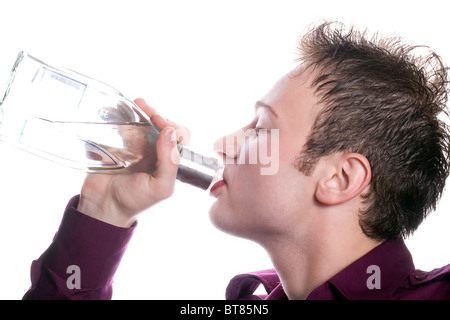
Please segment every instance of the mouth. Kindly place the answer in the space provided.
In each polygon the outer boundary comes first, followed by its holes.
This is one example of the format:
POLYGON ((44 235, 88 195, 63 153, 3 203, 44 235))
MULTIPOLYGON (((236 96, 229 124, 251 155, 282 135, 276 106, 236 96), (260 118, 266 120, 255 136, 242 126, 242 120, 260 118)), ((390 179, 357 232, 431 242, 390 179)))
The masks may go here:
POLYGON ((219 194, 219 189, 224 186, 226 185, 226 184, 225 180, 218 180, 210 189, 210 195, 217 198, 219 194))

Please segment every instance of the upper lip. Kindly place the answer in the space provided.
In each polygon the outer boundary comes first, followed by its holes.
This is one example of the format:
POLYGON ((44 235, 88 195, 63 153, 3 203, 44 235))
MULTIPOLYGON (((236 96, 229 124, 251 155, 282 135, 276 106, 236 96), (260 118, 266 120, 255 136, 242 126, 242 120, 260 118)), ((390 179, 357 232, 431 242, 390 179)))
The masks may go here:
POLYGON ((228 181, 227 174, 227 167, 225 167, 223 171, 222 180, 223 180, 226 185, 227 183, 227 179, 228 181))

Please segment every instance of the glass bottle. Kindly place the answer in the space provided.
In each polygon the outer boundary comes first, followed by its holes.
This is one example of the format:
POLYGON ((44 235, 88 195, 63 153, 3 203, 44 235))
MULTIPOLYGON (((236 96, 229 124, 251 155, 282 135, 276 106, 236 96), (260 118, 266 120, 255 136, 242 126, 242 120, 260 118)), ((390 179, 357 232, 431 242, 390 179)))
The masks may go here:
MULTIPOLYGON (((12 69, 5 92, 0 97, 0 139, 28 152, 70 167, 85 170, 90 173, 118 174, 136 172, 145 172, 150 173, 155 170, 156 156, 155 144, 160 130, 138 106, 109 85, 76 72, 66 69, 53 67, 21 51, 12 69)), ((194 152, 179 143, 177 146, 181 156, 177 179, 206 190, 216 181, 220 180, 222 165, 215 159, 194 152)))

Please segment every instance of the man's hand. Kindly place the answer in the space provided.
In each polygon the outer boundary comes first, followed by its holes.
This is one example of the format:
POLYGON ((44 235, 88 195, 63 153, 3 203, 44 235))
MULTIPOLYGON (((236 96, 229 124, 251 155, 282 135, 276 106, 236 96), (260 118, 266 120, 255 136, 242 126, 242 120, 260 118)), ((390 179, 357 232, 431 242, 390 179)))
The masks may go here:
POLYGON ((188 131, 164 119, 140 97, 134 101, 151 119, 161 130, 156 145, 157 162, 155 171, 151 174, 143 173, 122 174, 116 175, 88 174, 82 187, 78 210, 92 217, 120 227, 131 227, 139 213, 160 201, 170 197, 173 193, 180 158, 176 146, 178 140, 189 141, 188 131), (183 137, 177 136, 177 132, 182 133, 183 137))

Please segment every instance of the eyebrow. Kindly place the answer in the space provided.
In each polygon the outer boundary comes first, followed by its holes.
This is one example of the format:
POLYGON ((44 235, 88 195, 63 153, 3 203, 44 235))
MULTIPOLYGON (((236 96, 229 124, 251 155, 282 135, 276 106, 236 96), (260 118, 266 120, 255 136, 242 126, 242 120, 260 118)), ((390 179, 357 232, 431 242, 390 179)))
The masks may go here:
POLYGON ((267 104, 263 102, 258 100, 255 104, 255 110, 259 109, 257 108, 262 108, 266 109, 272 113, 276 118, 279 118, 278 114, 275 112, 274 108, 267 104))

